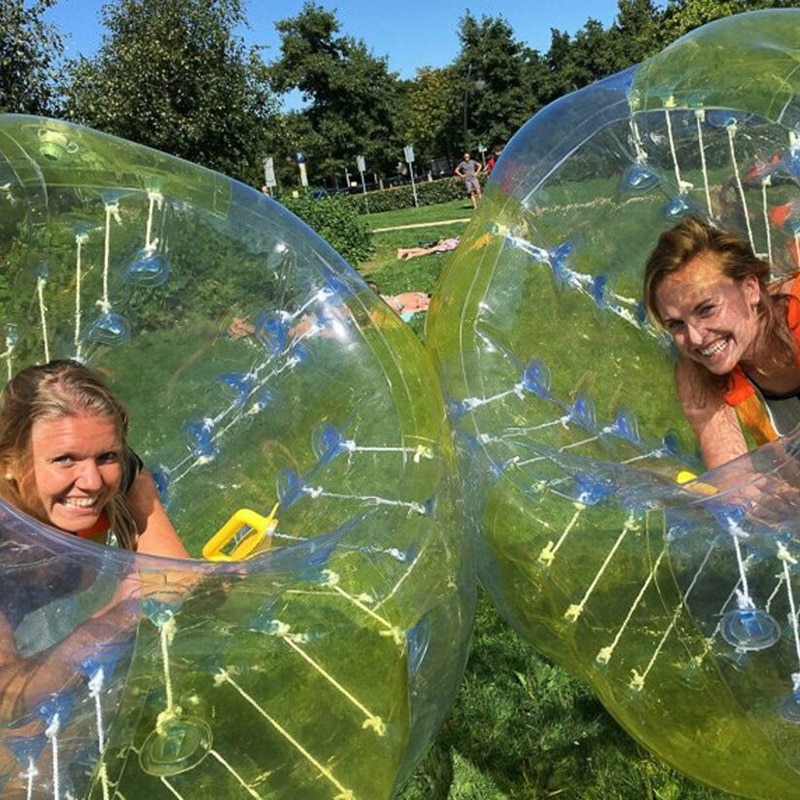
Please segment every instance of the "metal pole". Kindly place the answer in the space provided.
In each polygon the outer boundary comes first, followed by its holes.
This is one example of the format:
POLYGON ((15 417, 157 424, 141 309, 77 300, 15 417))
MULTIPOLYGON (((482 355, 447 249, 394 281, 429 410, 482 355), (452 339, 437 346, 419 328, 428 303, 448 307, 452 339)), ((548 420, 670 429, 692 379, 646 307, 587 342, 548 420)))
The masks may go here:
POLYGON ((410 172, 412 189, 414 200, 415 207, 418 207, 418 200, 415 182, 414 177, 414 170, 413 163, 410 167, 410 172))
POLYGON ((470 79, 472 70, 472 66, 471 62, 468 66, 467 75, 465 83, 463 114, 463 147, 469 149, 468 136, 468 109, 469 89, 470 79))
POLYGON ((264 162, 265 182, 265 186, 270 195, 277 186, 277 182, 274 169, 274 161, 272 157, 266 157, 264 162))
POLYGON ((367 214, 369 214, 369 208, 368 199, 365 181, 365 175, 363 171, 360 172, 361 177, 363 194, 364 195, 365 209, 367 214))
POLYGON ((307 188, 308 186, 307 170, 304 155, 299 151, 296 156, 296 160, 298 164, 300 176, 300 183, 302 187, 307 188))

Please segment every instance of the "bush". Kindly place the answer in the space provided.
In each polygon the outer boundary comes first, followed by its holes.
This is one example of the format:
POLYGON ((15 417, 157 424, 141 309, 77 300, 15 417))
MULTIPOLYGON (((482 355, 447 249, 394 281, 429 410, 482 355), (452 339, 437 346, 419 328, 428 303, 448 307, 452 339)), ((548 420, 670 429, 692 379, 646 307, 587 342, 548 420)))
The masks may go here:
POLYGON ((312 228, 323 238, 351 265, 367 260, 374 250, 371 233, 355 207, 345 202, 346 198, 325 198, 318 200, 307 197, 299 199, 289 198, 282 200, 283 205, 312 228))
MULTIPOLYGON (((449 177, 433 181, 423 180, 416 183, 417 201, 420 206, 435 205, 465 198, 466 194, 463 181, 454 177, 449 177)), ((370 213, 398 210, 415 206, 412 185, 408 184, 383 190, 369 192, 366 196, 370 213)), ((359 214, 365 213, 365 196, 361 194, 354 194, 342 198, 345 203, 356 209, 359 214)))

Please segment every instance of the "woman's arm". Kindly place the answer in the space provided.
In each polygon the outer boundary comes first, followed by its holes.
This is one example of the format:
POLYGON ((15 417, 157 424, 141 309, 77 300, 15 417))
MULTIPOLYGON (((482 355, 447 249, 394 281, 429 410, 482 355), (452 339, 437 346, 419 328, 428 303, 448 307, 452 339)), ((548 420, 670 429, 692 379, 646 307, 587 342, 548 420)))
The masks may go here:
POLYGON ((187 558, 189 554, 177 534, 162 505, 154 482, 151 475, 147 469, 141 469, 136 477, 127 495, 130 508, 139 532, 137 552, 147 554, 173 558, 187 558))
POLYGON ((748 452, 747 443, 734 408, 726 403, 721 394, 715 392, 707 386, 698 366, 689 361, 680 360, 676 368, 676 381, 678 394, 685 416, 692 427, 698 439, 701 455, 706 468, 710 470, 722 465, 748 452))
POLYGON ((19 658, 15 636, 13 631, 7 619, 3 613, 0 613, 0 669, 5 668, 7 665, 12 664, 19 658))
MULTIPOLYGON (((63 639, 46 650, 32 657, 19 657, 13 632, 5 618, 0 614, 0 725, 11 723, 52 694, 68 689, 81 679, 82 665, 90 658, 102 660, 102 654, 108 648, 115 648, 131 637, 142 615, 141 602, 149 597, 164 597, 167 602, 179 602, 202 577, 190 571, 175 572, 146 570, 134 572, 122 578, 111 599, 63 639)), ((144 469, 139 472, 128 494, 131 510, 140 533, 137 552, 173 558, 187 558, 188 553, 176 533, 160 501, 151 474, 144 469)))
MULTIPOLYGON (((111 600, 62 640, 36 656, 24 658, 18 654, 13 631, 4 616, 0 613, 0 725, 9 723, 53 693, 66 689, 80 679, 81 666, 87 659, 101 656, 105 648, 117 646, 131 636, 141 616, 141 601, 149 596, 157 597, 166 593, 172 601, 187 593, 201 577, 190 572, 170 574, 162 571, 157 574, 135 572, 122 579, 111 600)), ((188 552, 180 540, 161 503, 152 477, 146 469, 141 469, 128 492, 128 501, 139 532, 137 552, 173 558, 188 558, 188 552)))
POLYGON ((0 676, 0 726, 12 723, 53 695, 66 690, 81 680, 81 667, 90 659, 101 661, 105 649, 117 647, 131 637, 140 616, 140 600, 129 596, 126 600, 105 608, 85 621, 64 639, 38 654, 30 657, 21 657, 17 650, 13 632, 4 616, 0 613, 0 630, 2 653, 0 676))

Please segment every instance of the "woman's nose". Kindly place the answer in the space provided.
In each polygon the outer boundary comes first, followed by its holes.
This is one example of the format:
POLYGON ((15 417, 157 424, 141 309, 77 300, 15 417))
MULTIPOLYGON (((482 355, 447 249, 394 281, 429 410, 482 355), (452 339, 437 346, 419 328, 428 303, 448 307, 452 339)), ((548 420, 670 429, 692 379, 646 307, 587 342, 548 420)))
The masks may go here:
POLYGON ((94 459, 87 459, 81 462, 77 483, 78 487, 84 490, 93 491, 102 487, 103 483, 103 479, 100 471, 94 459))
POLYGON ((699 345, 703 342, 704 336, 704 330, 700 327, 688 322, 686 330, 689 343, 693 345, 699 345))

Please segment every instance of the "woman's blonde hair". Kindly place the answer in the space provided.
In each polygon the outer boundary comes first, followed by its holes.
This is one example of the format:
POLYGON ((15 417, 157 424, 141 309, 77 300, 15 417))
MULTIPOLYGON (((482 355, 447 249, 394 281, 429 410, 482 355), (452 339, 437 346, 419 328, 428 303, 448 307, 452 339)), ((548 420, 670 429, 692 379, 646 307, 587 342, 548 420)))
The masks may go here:
POLYGON ((756 255, 748 241, 731 232, 717 228, 696 217, 686 217, 677 225, 661 234, 645 266, 643 293, 646 312, 655 325, 662 326, 656 303, 657 290, 665 278, 679 271, 699 255, 708 254, 715 256, 720 272, 738 283, 751 275, 757 278, 760 289, 759 303, 756 309, 759 317, 759 344, 770 342, 768 350, 776 364, 794 363, 796 348, 794 336, 786 323, 785 303, 788 295, 768 291, 772 272, 770 264, 756 255))
MULTIPOLYGON (((5 476, 0 482, 0 496, 19 509, 34 516, 20 494, 20 478, 31 470, 31 436, 33 424, 38 420, 46 421, 86 415, 99 416, 110 420, 115 427, 121 443, 122 487, 129 486, 135 476, 132 472, 137 462, 126 441, 129 420, 127 410, 101 378, 90 369, 78 362, 70 360, 56 360, 46 364, 22 369, 7 383, 0 397, 0 468, 5 476)), ((135 549, 138 532, 124 492, 120 490, 106 507, 109 523, 121 546, 127 549, 135 549)))

